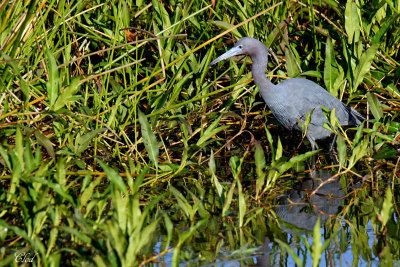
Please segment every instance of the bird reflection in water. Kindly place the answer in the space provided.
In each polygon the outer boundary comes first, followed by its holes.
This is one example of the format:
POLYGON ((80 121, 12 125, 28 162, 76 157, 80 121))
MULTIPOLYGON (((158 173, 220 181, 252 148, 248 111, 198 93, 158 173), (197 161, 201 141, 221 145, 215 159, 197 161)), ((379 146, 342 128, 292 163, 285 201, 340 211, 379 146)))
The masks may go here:
MULTIPOLYGON (((274 210, 281 223, 282 230, 291 235, 306 233, 312 231, 319 217, 321 225, 333 215, 337 214, 343 202, 345 195, 341 185, 337 179, 328 182, 319 188, 317 192, 309 197, 311 193, 334 175, 326 171, 313 172, 309 177, 308 177, 294 186, 293 189, 287 191, 278 201, 278 205, 274 210)), ((263 254, 256 257, 258 263, 252 266, 270 266, 270 258, 271 242, 269 238, 265 237, 264 245, 258 250, 263 254)))

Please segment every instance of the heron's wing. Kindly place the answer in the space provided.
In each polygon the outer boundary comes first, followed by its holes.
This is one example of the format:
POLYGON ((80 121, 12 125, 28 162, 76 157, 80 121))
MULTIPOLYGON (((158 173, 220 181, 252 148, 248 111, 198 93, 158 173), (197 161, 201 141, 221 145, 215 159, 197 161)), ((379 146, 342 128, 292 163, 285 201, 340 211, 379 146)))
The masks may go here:
MULTIPOLYGON (((316 112, 322 112, 321 107, 323 106, 330 110, 334 108, 336 109, 336 115, 342 125, 355 124, 359 124, 359 122, 355 116, 355 115, 363 117, 359 113, 349 107, 329 93, 329 92, 317 84, 309 80, 300 78, 293 78, 281 82, 277 85, 282 89, 287 90, 288 101, 294 102, 299 113, 303 116, 313 110, 316 112)), ((325 121, 323 117, 319 116, 322 121, 315 121, 315 123, 321 123, 325 121)))
POLYGON ((337 108, 344 108, 343 103, 332 95, 326 90, 317 84, 309 80, 300 78, 293 78, 291 79, 285 80, 278 84, 278 86, 283 87, 291 92, 288 92, 288 96, 296 99, 296 104, 299 109, 306 110, 317 107, 324 106, 329 109, 337 108))

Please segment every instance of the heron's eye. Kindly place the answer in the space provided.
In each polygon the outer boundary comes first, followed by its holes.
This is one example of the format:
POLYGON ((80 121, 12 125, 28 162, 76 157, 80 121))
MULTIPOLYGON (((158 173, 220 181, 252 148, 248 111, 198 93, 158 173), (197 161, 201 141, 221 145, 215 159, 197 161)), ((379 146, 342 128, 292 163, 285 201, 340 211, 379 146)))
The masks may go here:
POLYGON ((242 49, 242 45, 239 45, 239 48, 242 49))

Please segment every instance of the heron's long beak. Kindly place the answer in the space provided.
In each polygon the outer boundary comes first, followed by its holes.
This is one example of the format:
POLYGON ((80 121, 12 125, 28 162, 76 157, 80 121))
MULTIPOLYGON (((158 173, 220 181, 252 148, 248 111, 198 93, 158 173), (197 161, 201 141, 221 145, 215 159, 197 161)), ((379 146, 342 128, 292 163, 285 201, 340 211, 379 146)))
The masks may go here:
POLYGON ((220 56, 218 58, 211 62, 209 66, 211 66, 221 61, 229 58, 235 56, 244 54, 241 48, 237 47, 234 47, 228 51, 220 56))

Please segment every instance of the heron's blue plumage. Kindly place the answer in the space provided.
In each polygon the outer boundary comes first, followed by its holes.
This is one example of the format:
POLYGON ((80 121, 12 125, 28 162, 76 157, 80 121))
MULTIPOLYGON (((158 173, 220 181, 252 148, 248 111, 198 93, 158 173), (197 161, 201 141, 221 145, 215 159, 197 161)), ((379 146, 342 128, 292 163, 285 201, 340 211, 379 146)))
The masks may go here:
POLYGON ((307 114, 313 111, 311 119, 306 135, 310 142, 314 151, 316 144, 316 140, 323 139, 329 136, 331 132, 325 129, 322 124, 327 121, 321 107, 325 107, 330 110, 335 109, 335 114, 341 126, 357 126, 361 124, 360 119, 364 119, 359 113, 336 98, 326 90, 314 82, 303 78, 293 78, 285 80, 275 85, 266 77, 265 72, 268 62, 268 48, 261 42, 253 38, 245 37, 238 41, 233 48, 213 61, 211 65, 235 55, 249 55, 253 60, 252 71, 255 84, 260 87, 260 93, 273 114, 282 125, 289 129, 294 129, 302 131, 298 121, 304 123, 307 114))

